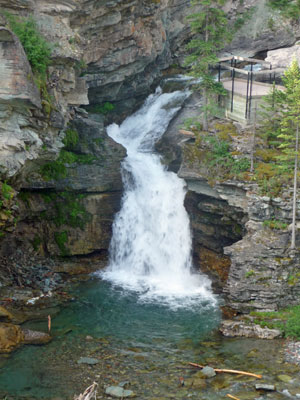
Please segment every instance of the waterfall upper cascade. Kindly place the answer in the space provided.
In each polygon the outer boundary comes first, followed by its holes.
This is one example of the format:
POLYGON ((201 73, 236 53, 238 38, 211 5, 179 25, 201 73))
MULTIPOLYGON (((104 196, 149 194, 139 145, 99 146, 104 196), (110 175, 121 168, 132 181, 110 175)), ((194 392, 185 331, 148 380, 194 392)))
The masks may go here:
POLYGON ((181 107, 184 101, 191 94, 188 90, 169 93, 163 93, 159 87, 154 94, 150 95, 140 110, 125 120, 120 126, 113 124, 108 127, 108 134, 127 149, 127 158, 123 161, 122 172, 125 192, 122 201, 122 207, 114 222, 113 229, 113 235, 110 247, 110 263, 106 270, 100 272, 101 277, 127 289, 135 290, 140 292, 140 298, 145 301, 158 299, 175 307, 190 305, 201 300, 208 300, 210 304, 215 300, 210 290, 210 283, 207 278, 199 274, 192 273, 191 249, 192 243, 188 216, 184 207, 185 183, 172 172, 168 172, 161 162, 160 156, 154 153, 154 144, 162 136, 171 120, 181 107))

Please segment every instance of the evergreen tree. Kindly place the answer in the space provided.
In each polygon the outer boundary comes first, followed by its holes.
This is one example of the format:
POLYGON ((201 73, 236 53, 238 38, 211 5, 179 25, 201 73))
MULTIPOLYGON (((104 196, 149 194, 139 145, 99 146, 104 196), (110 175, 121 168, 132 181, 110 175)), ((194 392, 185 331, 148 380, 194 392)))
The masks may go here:
POLYGON ((278 136, 282 141, 279 147, 282 151, 282 153, 278 158, 281 162, 281 166, 283 169, 290 168, 293 163, 294 165, 294 186, 293 193, 292 230, 291 249, 295 249, 296 225, 297 199, 297 182, 298 168, 299 146, 299 135, 300 113, 300 69, 296 60, 294 60, 289 68, 285 71, 283 79, 284 86, 286 87, 286 91, 284 95, 284 109, 282 113, 281 128, 281 132, 278 136))
POLYGON ((188 18, 190 22, 192 32, 197 35, 188 43, 187 48, 191 53, 186 59, 186 64, 191 66, 191 73, 195 78, 200 78, 200 83, 196 86, 201 92, 203 96, 203 129, 208 130, 208 116, 215 103, 215 98, 217 94, 225 94, 222 84, 216 81, 210 72, 210 66, 218 62, 217 54, 231 38, 227 28, 228 22, 225 12, 220 8, 227 0, 192 0, 191 4, 194 6, 201 6, 201 11, 191 14, 188 18))

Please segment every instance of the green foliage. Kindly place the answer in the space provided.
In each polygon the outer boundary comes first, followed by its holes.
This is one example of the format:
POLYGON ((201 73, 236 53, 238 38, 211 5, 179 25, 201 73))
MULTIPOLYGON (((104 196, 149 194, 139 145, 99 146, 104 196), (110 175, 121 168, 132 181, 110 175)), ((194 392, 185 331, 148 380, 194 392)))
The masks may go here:
POLYGON ((6 13, 6 17, 12 30, 18 37, 22 44, 32 68, 33 72, 45 77, 46 75, 47 68, 50 64, 51 48, 49 45, 39 32, 37 25, 33 18, 31 17, 27 19, 23 18, 18 18, 10 14, 6 13))
POLYGON ((256 7, 251 7, 251 8, 245 11, 237 17, 234 23, 234 31, 237 32, 245 23, 251 19, 256 9, 256 7))
POLYGON ((67 174, 67 170, 65 165, 61 162, 57 160, 58 161, 53 161, 46 164, 42 166, 40 171, 43 178, 47 181, 52 180, 52 179, 57 180, 66 178, 67 174))
POLYGON ((245 273, 245 278, 250 278, 250 277, 255 275, 255 271, 254 270, 250 270, 245 273))
POLYGON ((284 17, 289 18, 295 20, 299 19, 300 15, 300 0, 268 0, 268 4, 271 8, 275 10, 279 10, 284 17))
POLYGON ((100 105, 100 104, 90 106, 88 109, 91 113, 95 113, 99 114, 106 115, 113 111, 114 111, 115 107, 112 103, 108 102, 104 102, 106 103, 100 105))
POLYGON ((31 242, 34 250, 37 251, 39 248, 42 242, 41 238, 37 235, 36 234, 34 238, 31 242))
POLYGON ((66 246, 66 244, 68 240, 68 235, 66 231, 62 231, 64 232, 55 232, 54 237, 56 243, 60 250, 62 256, 67 256, 69 255, 69 251, 66 246))
POLYGON ((281 330, 285 337, 300 339, 300 305, 292 306, 277 312, 251 312, 250 316, 256 317, 255 318, 254 322, 264 327, 266 326, 270 328, 276 328, 281 330))
POLYGON ((84 206, 81 201, 84 195, 68 192, 57 193, 50 192, 42 194, 44 202, 53 204, 49 211, 42 215, 42 219, 45 219, 49 221, 53 221, 56 226, 59 227, 66 225, 75 228, 79 227, 80 229, 84 229, 86 223, 90 220, 91 216, 86 210, 84 206))
POLYGON ((271 229, 278 230, 282 230, 287 228, 288 224, 279 220, 273 219, 269 220, 265 220, 262 225, 271 229))
POLYGON ((63 140, 64 145, 65 149, 69 150, 73 150, 76 146, 79 140, 79 136, 77 131, 73 129, 69 128, 65 131, 65 136, 63 140))
POLYGON ((12 187, 5 182, 3 182, 1 188, 1 193, 4 199, 7 200, 11 200, 14 196, 12 187))
POLYGON ((191 29, 195 36, 187 45, 189 53, 186 59, 186 65, 190 66, 191 70, 191 75, 200 79, 200 83, 195 85, 195 89, 201 91, 204 99, 204 104, 202 108, 203 114, 203 128, 207 131, 207 126, 208 116, 212 114, 215 110, 215 95, 225 95, 226 93, 223 87, 222 83, 216 82, 210 71, 210 67, 214 65, 218 62, 217 54, 231 39, 231 35, 228 29, 228 22, 226 14, 221 7, 225 2, 224 0, 192 0, 192 6, 202 5, 202 11, 191 14, 187 17, 190 23, 191 29))

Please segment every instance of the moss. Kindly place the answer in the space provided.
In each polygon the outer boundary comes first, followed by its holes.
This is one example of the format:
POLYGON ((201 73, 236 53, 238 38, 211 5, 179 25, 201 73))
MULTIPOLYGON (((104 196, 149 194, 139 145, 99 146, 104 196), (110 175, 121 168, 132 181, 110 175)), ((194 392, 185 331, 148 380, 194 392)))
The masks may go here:
POLYGON ((43 198, 46 203, 52 203, 52 207, 48 210, 40 214, 40 218, 45 220, 54 222, 56 227, 60 227, 64 225, 70 226, 74 228, 78 227, 83 230, 87 222, 90 222, 91 216, 86 210, 81 200, 84 198, 84 194, 78 194, 69 192, 55 193, 52 192, 48 193, 42 193, 43 198))
POLYGON ((14 192, 11 186, 9 185, 5 182, 3 182, 1 188, 1 193, 4 199, 7 200, 11 200, 14 196, 14 192))
POLYGON ((284 336, 293 338, 300 339, 300 305, 295 305, 279 311, 269 312, 250 312, 250 316, 255 317, 254 322, 259 325, 263 327, 267 327, 272 329, 276 328, 281 330, 284 336))
POLYGON ((68 128, 65 132, 65 136, 63 140, 64 146, 65 144, 65 149, 69 150, 73 150, 75 148, 79 141, 79 136, 77 131, 73 129, 68 128))
POLYGON ((36 234, 34 238, 31 242, 34 250, 37 251, 38 251, 39 248, 42 242, 42 239, 37 235, 36 234))
POLYGON ((268 227, 271 229, 278 230, 283 230, 287 228, 288 224, 284 222, 274 219, 270 220, 267 220, 263 221, 263 226, 268 227))
POLYGON ((57 245, 60 251, 62 256, 67 256, 69 255, 69 251, 66 246, 66 244, 68 240, 68 236, 67 231, 63 231, 61 232, 55 232, 54 234, 54 238, 57 245))
POLYGON ((255 271, 251 269, 252 270, 250 270, 245 273, 245 278, 250 278, 250 277, 255 275, 255 271))

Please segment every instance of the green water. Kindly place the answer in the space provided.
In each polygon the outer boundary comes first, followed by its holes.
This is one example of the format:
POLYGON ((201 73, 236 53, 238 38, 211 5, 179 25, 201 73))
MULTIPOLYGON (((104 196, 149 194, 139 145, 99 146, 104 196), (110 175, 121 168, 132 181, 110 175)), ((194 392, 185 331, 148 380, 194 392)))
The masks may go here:
MULTIPOLYGON (((13 400, 28 399, 71 400, 95 380, 99 385, 97 399, 107 399, 105 387, 118 385, 125 381, 129 382, 129 388, 134 391, 137 399, 156 400, 174 399, 221 400, 229 393, 243 400, 285 399, 284 389, 294 396, 300 393, 300 368, 285 361, 284 340, 268 341, 242 338, 228 339, 218 334, 217 329, 220 319, 219 311, 208 304, 200 303, 188 308, 173 309, 157 302, 141 303, 137 294, 116 288, 97 279, 82 284, 73 291, 73 301, 57 315, 52 317, 52 329, 53 341, 46 346, 25 346, 16 351, 9 357, 0 357, 0 399, 13 400), (211 379, 205 380, 197 378, 197 371, 189 366, 188 361, 220 368, 245 370, 263 375, 263 383, 276 384, 277 392, 260 393, 255 390, 256 378, 227 374, 220 374, 211 379), (92 366, 76 363, 81 357, 91 357, 97 359, 98 363, 92 366), (291 379, 288 383, 282 382, 278 376, 281 374, 289 375, 291 379), (185 386, 180 385, 180 378, 184 378, 185 386)), ((47 331, 47 321, 45 317, 42 321, 37 321, 26 324, 28 328, 47 331)))
MULTIPOLYGON (((147 388, 149 381, 165 376, 166 368, 178 368, 183 361, 193 361, 195 352, 200 341, 205 339, 218 325, 220 316, 218 311, 207 303, 198 304, 188 309, 181 308, 173 311, 169 306, 155 302, 141 303, 136 294, 119 289, 97 279, 81 285, 73 292, 74 300, 56 316, 52 318, 52 333, 54 340, 46 346, 25 346, 17 351, 8 359, 2 359, 0 374, 0 394, 11 396, 15 399, 19 398, 46 399, 63 398, 73 398, 74 393, 82 391, 92 379, 98 379, 100 384, 114 384, 114 381, 127 380, 135 380, 138 391, 143 387, 151 393, 151 388, 147 388), (96 366, 78 365, 77 359, 87 356, 96 358, 100 361, 96 366), (86 340, 87 335, 92 336, 92 340, 86 340)), ((47 331, 47 320, 27 324, 28 328, 47 331)))

